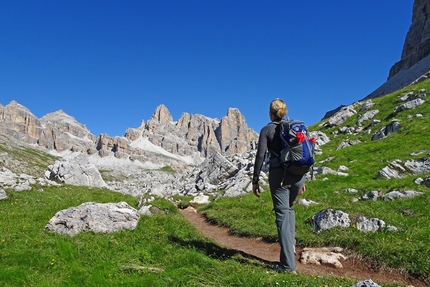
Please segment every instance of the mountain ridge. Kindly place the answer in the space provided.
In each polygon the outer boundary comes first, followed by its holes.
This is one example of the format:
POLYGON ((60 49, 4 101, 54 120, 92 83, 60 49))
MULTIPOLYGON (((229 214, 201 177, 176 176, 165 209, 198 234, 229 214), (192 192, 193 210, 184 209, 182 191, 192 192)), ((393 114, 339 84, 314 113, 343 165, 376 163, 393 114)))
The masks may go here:
POLYGON ((226 155, 249 151, 255 148, 258 135, 254 130, 248 127, 245 118, 237 108, 229 108, 226 115, 220 120, 207 117, 203 115, 183 113, 179 120, 175 121, 166 106, 162 104, 156 108, 151 118, 146 121, 143 120, 138 128, 127 128, 123 136, 110 136, 103 133, 98 136, 92 134, 84 124, 80 123, 73 117, 60 110, 44 115, 39 119, 26 107, 12 100, 8 105, 0 105, 0 134, 7 136, 28 144, 33 144, 57 153, 72 152, 82 152, 92 155, 96 154, 101 157, 112 156, 122 159, 145 162, 149 160, 156 160, 163 165, 199 163, 206 157, 215 153, 220 153, 226 155), (149 143, 160 148, 158 149, 150 148, 149 143), (143 143, 145 138, 149 142, 143 145, 134 142, 143 143), (195 159, 190 162, 189 158, 195 159))

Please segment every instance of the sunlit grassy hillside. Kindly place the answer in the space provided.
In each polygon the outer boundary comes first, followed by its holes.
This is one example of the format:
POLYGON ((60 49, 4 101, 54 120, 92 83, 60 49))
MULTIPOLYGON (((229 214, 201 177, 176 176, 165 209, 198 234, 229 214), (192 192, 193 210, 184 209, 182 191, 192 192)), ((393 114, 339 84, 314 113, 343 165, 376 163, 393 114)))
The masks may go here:
MULTIPOLYGON (((322 130, 332 141, 322 146, 323 154, 317 156, 316 168, 323 165, 337 171, 340 166, 346 166, 349 176, 317 175, 315 179, 307 182, 307 192, 300 197, 320 203, 309 207, 295 205, 298 244, 302 246, 342 246, 354 251, 374 262, 376 266, 386 266, 403 269, 408 272, 426 277, 430 276, 430 248, 428 244, 430 236, 430 190, 426 186, 413 183, 416 178, 429 176, 429 174, 414 175, 410 174, 401 179, 377 179, 378 172, 394 160, 428 159, 430 152, 430 95, 421 106, 392 115, 395 107, 401 104, 397 98, 413 90, 417 94, 420 89, 424 89, 430 94, 430 80, 380 98, 373 99, 374 105, 371 109, 376 109, 380 111, 374 119, 381 121, 372 127, 371 121, 363 122, 363 131, 356 134, 342 134, 337 131, 344 126, 357 127, 357 121, 362 112, 350 118, 340 126, 327 128, 321 122, 310 127, 311 131, 322 130), (340 210, 349 213, 351 221, 359 215, 385 220, 386 224, 396 226, 399 232, 392 232, 387 230, 366 233, 359 231, 353 227, 349 228, 329 230, 316 234, 311 224, 311 217, 320 211, 329 208, 340 210), (371 191, 378 191, 380 195, 395 190, 399 191, 412 190, 423 192, 423 195, 410 199, 366 201, 362 200, 354 203, 354 198, 358 198, 371 191), (372 135, 395 119, 400 121, 400 130, 381 140, 371 141, 372 135), (360 144, 337 150, 341 142, 359 140, 360 144), (348 188, 359 189, 359 194, 348 194, 343 191, 348 188), (371 129, 370 134, 364 131, 371 129)), ((237 198, 223 198, 201 209, 204 214, 213 221, 229 227, 235 233, 248 236, 262 237, 271 241, 276 241, 276 231, 269 192, 259 199, 251 194, 237 198)))

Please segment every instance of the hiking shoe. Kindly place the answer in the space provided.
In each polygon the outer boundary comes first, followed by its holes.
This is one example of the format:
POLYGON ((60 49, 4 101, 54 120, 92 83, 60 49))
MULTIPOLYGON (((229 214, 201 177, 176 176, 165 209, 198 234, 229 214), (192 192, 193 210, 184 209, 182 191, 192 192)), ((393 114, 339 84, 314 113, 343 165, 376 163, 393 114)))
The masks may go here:
POLYGON ((279 273, 287 273, 296 275, 298 273, 294 270, 289 270, 285 268, 279 264, 274 264, 273 266, 273 270, 279 273))

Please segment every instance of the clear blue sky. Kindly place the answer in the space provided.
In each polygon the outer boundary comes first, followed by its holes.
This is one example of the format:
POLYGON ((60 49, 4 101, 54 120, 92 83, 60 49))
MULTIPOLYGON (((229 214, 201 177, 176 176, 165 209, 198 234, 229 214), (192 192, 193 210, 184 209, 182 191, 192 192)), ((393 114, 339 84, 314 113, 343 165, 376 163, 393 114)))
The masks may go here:
POLYGON ((391 66, 400 59, 404 41, 411 22, 413 0, 371 0, 352 1, 338 0, 323 1, 251 0, 200 0, 58 1, 29 1, 0 1, 0 104, 5 105, 14 100, 28 108, 37 118, 60 109, 74 117, 94 134, 106 133, 112 136, 123 136, 127 127, 138 127, 142 120, 148 121, 158 105, 165 104, 176 121, 185 112, 221 119, 230 107, 238 108, 245 117, 249 126, 258 132, 268 121, 268 107, 271 100, 277 97, 283 98, 288 105, 290 118, 301 119, 309 125, 319 122, 326 112, 342 104, 347 105, 365 97, 386 81, 391 66))

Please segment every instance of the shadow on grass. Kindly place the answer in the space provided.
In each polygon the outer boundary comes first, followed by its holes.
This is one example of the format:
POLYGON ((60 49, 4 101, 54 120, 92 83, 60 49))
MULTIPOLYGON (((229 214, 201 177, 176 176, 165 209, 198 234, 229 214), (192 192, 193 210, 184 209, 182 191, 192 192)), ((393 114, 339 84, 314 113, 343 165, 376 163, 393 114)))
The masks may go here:
POLYGON ((220 246, 214 243, 196 240, 191 240, 187 241, 177 237, 172 236, 168 238, 176 244, 189 248, 192 248, 201 252, 205 253, 208 257, 217 259, 218 260, 226 260, 230 259, 259 266, 262 266, 267 268, 271 268, 274 262, 269 261, 255 256, 242 251, 226 248, 220 246))

